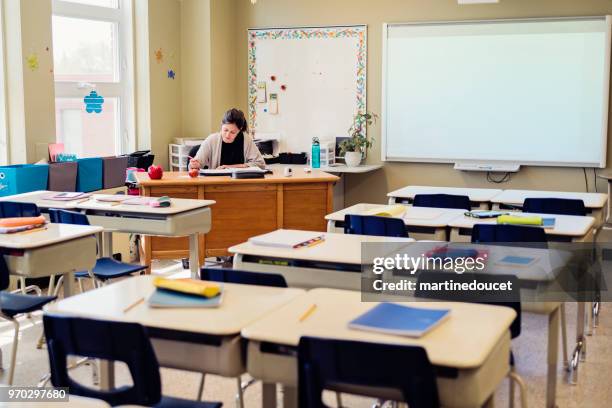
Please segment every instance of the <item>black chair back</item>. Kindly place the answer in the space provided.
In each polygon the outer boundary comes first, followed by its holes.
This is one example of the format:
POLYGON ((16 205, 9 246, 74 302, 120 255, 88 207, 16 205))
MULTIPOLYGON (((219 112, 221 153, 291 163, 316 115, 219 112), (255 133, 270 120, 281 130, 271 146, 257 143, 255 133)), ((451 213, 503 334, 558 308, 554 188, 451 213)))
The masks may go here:
POLYGON ((431 207, 455 209, 464 209, 468 211, 471 210, 471 204, 468 196, 443 194, 416 194, 413 200, 413 206, 418 207, 431 207))
POLYGON ((472 230, 471 243, 504 244, 511 246, 522 246, 536 248, 547 248, 547 237, 544 228, 528 226, 503 224, 475 224, 472 230))
POLYGON ((90 224, 86 215, 78 212, 58 209, 49 209, 49 216, 52 223, 58 223, 80 225, 90 225, 90 224))
POLYGON ((36 217, 40 215, 40 211, 36 204, 32 203, 26 203, 7 201, 0 201, 0 218, 27 217, 36 217))
POLYGON ((584 216, 588 215, 583 200, 575 199, 549 198, 525 198, 523 205, 523 212, 548 214, 569 215, 584 216))
POLYGON ((298 358, 299 404, 300 408, 319 408, 326 407, 322 400, 322 391, 339 384, 396 389, 400 391, 404 400, 412 408, 431 408, 440 407, 435 373, 425 350, 421 347, 327 339, 308 337, 301 337, 299 345, 298 358))
POLYGON ((161 383, 157 359, 144 327, 136 323, 114 322, 44 314, 43 321, 50 363, 52 385, 56 387, 68 387, 70 394, 103 400, 112 405, 140 405, 149 406, 154 405, 161 400, 161 383), (67 368, 67 357, 70 355, 124 362, 128 367, 132 377, 133 385, 120 387, 107 391, 92 389, 77 382, 69 376, 67 368))
POLYGON ((200 275, 202 280, 221 282, 233 283, 260 286, 268 286, 285 288, 288 287, 285 279, 282 275, 278 274, 255 272, 237 270, 222 268, 201 268, 200 275))
POLYGON ((344 222, 344 233, 347 234, 370 235, 377 236, 398 237, 407 238, 408 234, 403 220, 399 218, 384 217, 378 216, 367 216, 350 214, 346 214, 344 222))

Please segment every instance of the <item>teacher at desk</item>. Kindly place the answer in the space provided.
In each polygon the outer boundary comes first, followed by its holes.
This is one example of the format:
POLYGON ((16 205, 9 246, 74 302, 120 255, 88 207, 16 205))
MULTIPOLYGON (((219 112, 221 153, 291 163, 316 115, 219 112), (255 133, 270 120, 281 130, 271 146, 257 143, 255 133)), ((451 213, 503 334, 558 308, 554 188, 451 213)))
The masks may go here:
POLYGON ((243 112, 237 109, 230 109, 223 116, 221 129, 219 133, 214 133, 208 136, 202 143, 194 158, 189 161, 189 169, 199 169, 203 168, 216 169, 241 168, 254 167, 264 168, 265 164, 264 160, 259 150, 250 136, 246 134, 247 128, 247 122, 243 112))

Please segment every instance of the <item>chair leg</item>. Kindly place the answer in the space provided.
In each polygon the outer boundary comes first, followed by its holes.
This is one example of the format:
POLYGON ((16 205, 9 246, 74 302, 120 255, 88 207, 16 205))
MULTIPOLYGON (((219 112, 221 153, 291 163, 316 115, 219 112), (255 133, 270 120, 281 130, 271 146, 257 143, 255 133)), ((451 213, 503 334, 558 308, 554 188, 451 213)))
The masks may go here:
POLYGON ((237 388, 236 403, 236 407, 239 408, 244 408, 244 404, 243 393, 241 377, 236 377, 237 383, 237 388))
POLYGON ((201 401, 203 397, 203 394, 205 382, 205 373, 202 373, 202 374, 198 390, 197 399, 199 401, 201 401))
POLYGON ((509 372, 509 378, 511 382, 516 382, 516 384, 518 384, 520 392, 521 400, 521 408, 526 408, 528 407, 527 396, 527 390, 526 385, 524 381, 512 367, 510 374, 509 372))
POLYGON ((16 368, 16 360, 18 345, 19 326, 19 322, 14 318, 9 317, 4 315, 0 315, 1 316, 12 323, 14 326, 14 334, 12 347, 11 352, 11 359, 10 363, 9 370, 7 385, 11 386, 13 384, 15 368, 16 368))
POLYGON ((64 278, 63 274, 58 280, 53 292, 53 296, 58 296, 60 288, 62 287, 64 279, 64 278))
POLYGON ((83 279, 81 278, 77 278, 77 281, 80 293, 84 293, 83 282, 82 283, 83 279))
POLYGON ((565 303, 561 303, 560 310, 560 319, 562 343, 563 357, 563 367, 567 370, 569 370, 568 350, 567 341, 567 333, 566 314, 565 303))

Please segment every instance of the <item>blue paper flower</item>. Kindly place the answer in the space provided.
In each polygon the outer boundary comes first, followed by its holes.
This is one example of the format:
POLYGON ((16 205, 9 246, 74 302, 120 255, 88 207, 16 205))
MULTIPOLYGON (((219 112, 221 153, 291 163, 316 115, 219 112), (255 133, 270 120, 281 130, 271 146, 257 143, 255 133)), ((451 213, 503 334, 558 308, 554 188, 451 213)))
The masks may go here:
POLYGON ((167 77, 174 80, 176 74, 174 70, 170 69, 167 73, 167 77))
POLYGON ((91 91, 89 95, 84 97, 85 108, 87 113, 102 113, 102 106, 104 102, 104 98, 98 94, 95 90, 91 91))

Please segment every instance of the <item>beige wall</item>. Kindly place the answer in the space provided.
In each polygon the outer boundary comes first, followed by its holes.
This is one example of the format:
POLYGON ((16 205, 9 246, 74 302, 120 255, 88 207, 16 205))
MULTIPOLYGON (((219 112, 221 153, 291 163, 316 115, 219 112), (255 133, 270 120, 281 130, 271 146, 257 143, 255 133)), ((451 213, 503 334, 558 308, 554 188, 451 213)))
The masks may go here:
POLYGON ((54 81, 52 70, 51 11, 51 0, 6 0, 3 4, 5 29, 7 94, 9 141, 9 162, 14 163, 33 162, 48 156, 47 144, 55 142, 54 81), (31 54, 37 54, 39 65, 38 69, 31 70, 24 61, 31 54))
MULTIPOLYGON (((353 24, 368 24, 368 61, 367 104, 369 110, 380 113, 381 109, 382 23, 416 21, 538 17, 612 14, 612 2, 608 0, 501 0, 499 4, 459 6, 455 0, 260 0, 254 7, 249 1, 243 0, 236 3, 235 34, 237 38, 236 91, 240 108, 247 109, 247 55, 245 35, 247 28, 259 27, 353 24)), ((470 173, 456 171, 446 164, 386 163, 384 169, 367 175, 349 176, 346 188, 348 205, 357 202, 385 202, 387 192, 408 184, 465 186, 478 187, 498 186, 487 182, 484 173, 470 173)), ((501 184, 502 188, 528 188, 585 191, 585 183, 582 169, 541 167, 528 167, 513 175, 510 182, 501 184)), ((375 125, 369 132, 376 140, 368 156, 368 163, 380 162, 380 125, 375 125)), ((608 142, 608 162, 612 168, 612 142, 608 142)), ((590 188, 593 192, 593 174, 591 169, 588 173, 590 188)), ((601 181, 598 185, 600 191, 606 187, 601 181)))
POLYGON ((180 137, 182 133, 182 92, 183 74, 181 56, 181 2, 177 0, 149 0, 149 56, 150 98, 151 148, 155 155, 155 162, 167 169, 168 161, 168 144, 172 142, 174 137, 180 137), (161 48, 163 55, 163 62, 157 62, 154 52, 161 48), (169 69, 173 69, 176 75, 174 80, 168 78, 167 73, 169 69))

